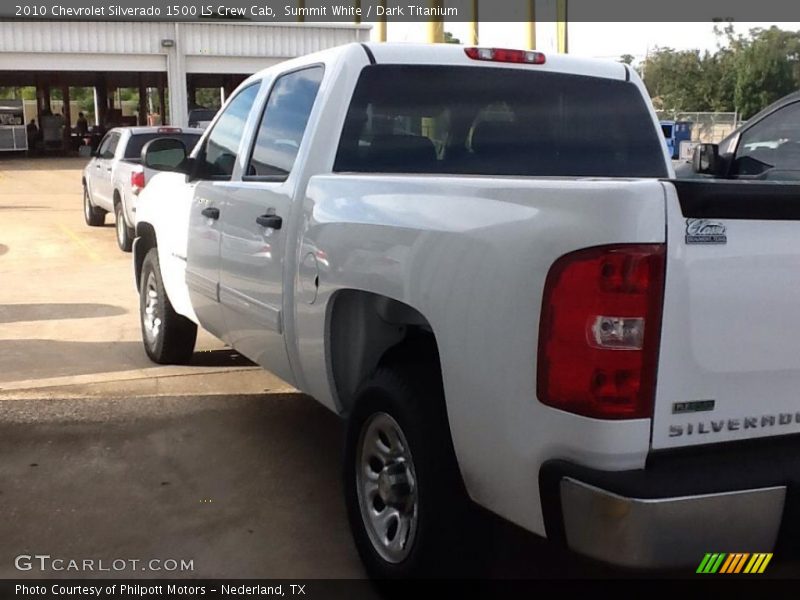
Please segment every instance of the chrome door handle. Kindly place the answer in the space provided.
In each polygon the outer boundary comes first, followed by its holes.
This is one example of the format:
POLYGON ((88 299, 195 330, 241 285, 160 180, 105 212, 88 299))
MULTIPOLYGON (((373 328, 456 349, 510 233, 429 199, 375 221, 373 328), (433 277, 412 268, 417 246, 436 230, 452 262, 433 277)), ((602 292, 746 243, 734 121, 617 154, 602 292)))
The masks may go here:
POLYGON ((256 217, 256 223, 263 227, 275 229, 281 229, 282 223, 282 217, 272 214, 267 214, 256 217))
POLYGON ((201 215, 210 219, 216 220, 219 219, 220 214, 220 210, 215 207, 207 207, 201 211, 201 215))

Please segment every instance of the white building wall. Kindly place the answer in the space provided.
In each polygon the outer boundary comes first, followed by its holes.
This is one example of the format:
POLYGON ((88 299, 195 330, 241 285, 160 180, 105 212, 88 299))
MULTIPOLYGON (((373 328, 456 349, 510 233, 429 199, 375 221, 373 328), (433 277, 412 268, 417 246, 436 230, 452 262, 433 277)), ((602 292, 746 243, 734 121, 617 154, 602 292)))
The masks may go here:
POLYGON ((342 24, 284 24, 195 22, 173 23, 166 22, 0 21, 0 70, 53 71, 167 71, 172 124, 185 126, 188 120, 186 78, 187 72, 250 74, 280 61, 343 44, 369 40, 370 25, 342 24), (164 47, 161 40, 174 40, 174 47, 164 47))

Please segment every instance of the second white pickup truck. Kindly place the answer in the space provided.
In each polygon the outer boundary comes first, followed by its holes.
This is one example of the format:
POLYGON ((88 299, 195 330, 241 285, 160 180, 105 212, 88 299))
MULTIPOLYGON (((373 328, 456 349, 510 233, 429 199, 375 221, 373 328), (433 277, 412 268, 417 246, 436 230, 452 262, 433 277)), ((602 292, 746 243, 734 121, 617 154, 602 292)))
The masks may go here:
POLYGON ((90 226, 102 226, 105 221, 105 214, 114 213, 117 244, 122 251, 130 252, 133 240, 137 196, 152 175, 153 170, 141 164, 141 152, 144 145, 151 140, 168 137, 179 139, 189 151, 198 140, 202 129, 183 129, 175 127, 149 126, 145 127, 120 127, 109 130, 99 143, 97 150, 85 168, 82 175, 83 197, 83 211, 86 224, 90 226))
POLYGON ((646 91, 635 72, 621 64, 527 51, 454 46, 354 44, 273 66, 246 80, 219 113, 188 158, 179 143, 160 142, 151 153, 173 152, 175 171, 156 175, 139 198, 134 259, 145 350, 157 362, 182 362, 191 356, 198 324, 348 420, 343 485, 356 545, 370 573, 378 578, 434 574, 473 542, 468 499, 561 546, 618 565, 650 568, 699 563, 706 552, 769 552, 796 517, 792 492, 800 481, 800 352, 800 284, 800 197, 795 186, 675 180, 646 91))

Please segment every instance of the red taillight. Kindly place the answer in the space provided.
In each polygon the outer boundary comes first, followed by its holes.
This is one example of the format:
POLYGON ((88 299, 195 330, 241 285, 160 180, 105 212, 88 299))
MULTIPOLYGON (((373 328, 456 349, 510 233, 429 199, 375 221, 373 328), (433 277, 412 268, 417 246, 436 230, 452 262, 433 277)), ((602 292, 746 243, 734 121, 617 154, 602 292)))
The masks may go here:
POLYGON ((469 47, 464 50, 469 59, 498 62, 517 63, 534 64, 540 65, 545 63, 546 59, 543 53, 534 51, 497 48, 489 48, 469 47))
POLYGON ((131 173, 131 189, 135 194, 145 187, 145 173, 141 170, 136 170, 131 173))
POLYGON ((576 251, 559 258, 550 269, 545 284, 539 335, 537 392, 541 403, 573 413, 602 419, 632 419, 652 416, 662 308, 665 255, 664 244, 602 246, 576 251))

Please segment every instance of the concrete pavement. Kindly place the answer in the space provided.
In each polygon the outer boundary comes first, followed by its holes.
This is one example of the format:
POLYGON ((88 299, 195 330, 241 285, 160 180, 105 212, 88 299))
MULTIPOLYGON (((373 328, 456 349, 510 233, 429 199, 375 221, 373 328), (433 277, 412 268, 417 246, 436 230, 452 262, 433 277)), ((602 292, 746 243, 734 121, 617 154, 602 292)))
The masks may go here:
POLYGON ((133 286, 130 256, 117 249, 111 215, 105 227, 89 228, 82 222, 80 173, 84 160, 58 159, 16 160, 0 160, 0 457, 0 510, 4 516, 0 534, 0 577, 89 576, 93 573, 17 571, 12 561, 19 554, 36 553, 69 559, 133 559, 168 558, 192 560, 194 569, 185 573, 120 571, 114 574, 153 577, 360 577, 364 574, 349 537, 339 485, 339 424, 335 416, 201 331, 191 366, 158 366, 150 362, 141 347, 137 295, 133 286))

